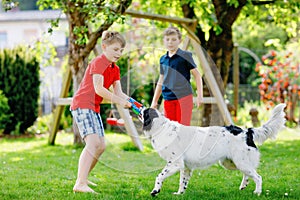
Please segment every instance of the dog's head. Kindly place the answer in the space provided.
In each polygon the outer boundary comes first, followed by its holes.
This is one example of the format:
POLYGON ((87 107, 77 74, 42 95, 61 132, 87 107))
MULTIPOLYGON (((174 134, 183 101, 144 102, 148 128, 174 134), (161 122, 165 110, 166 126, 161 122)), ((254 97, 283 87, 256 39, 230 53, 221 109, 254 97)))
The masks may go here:
POLYGON ((146 109, 142 109, 139 116, 139 120, 143 123, 143 130, 146 131, 150 131, 154 119, 159 117, 159 114, 157 110, 153 108, 144 108, 146 109))

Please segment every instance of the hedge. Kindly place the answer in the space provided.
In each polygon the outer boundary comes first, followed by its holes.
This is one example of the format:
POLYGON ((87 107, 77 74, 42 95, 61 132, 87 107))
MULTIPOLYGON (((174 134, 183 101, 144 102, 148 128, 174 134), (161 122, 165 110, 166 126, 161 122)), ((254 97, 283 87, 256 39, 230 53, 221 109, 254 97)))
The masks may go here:
POLYGON ((6 49, 0 50, 0 89, 8 100, 9 110, 11 114, 10 118, 7 122, 3 132, 6 134, 21 134, 25 133, 26 129, 32 125, 36 119, 38 115, 38 109, 39 87, 40 83, 39 76, 39 64, 36 57, 33 49, 26 47, 17 47, 14 49, 6 49))

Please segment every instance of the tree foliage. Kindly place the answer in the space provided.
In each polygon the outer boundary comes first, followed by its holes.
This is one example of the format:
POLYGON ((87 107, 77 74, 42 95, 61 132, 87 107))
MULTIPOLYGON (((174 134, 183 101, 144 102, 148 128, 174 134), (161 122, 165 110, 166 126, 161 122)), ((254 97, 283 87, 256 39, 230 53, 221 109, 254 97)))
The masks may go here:
MULTIPOLYGON (((68 20, 69 24, 69 49, 70 57, 69 61, 70 67, 72 67, 75 74, 82 68, 86 67, 84 61, 95 47, 97 41, 101 36, 103 31, 108 29, 114 22, 117 22, 122 19, 122 14, 129 5, 130 5, 131 1, 127 0, 114 1, 99 1, 93 0, 89 1, 75 0, 62 1, 58 0, 39 0, 38 3, 41 10, 49 8, 56 9, 60 9, 66 16, 68 20)), ((53 27, 60 25, 59 24, 59 19, 51 21, 53 27)))

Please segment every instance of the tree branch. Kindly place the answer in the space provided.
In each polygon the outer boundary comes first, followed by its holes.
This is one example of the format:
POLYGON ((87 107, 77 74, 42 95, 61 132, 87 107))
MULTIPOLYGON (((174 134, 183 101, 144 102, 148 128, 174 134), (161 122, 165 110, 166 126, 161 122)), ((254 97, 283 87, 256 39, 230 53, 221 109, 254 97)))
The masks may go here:
MULTIPOLYGON (((191 7, 190 4, 184 4, 180 7, 182 7, 182 11, 184 15, 185 18, 196 19, 197 19, 197 17, 194 11, 194 7, 191 7)), ((206 48, 205 34, 200 25, 199 26, 198 22, 196 28, 195 33, 199 39, 203 47, 206 48)))
MULTIPOLYGON (((103 32, 104 31, 108 29, 113 23, 115 21, 106 21, 94 32, 92 32, 89 36, 89 41, 83 49, 81 50, 80 55, 84 57, 89 55, 89 54, 94 48, 97 42, 97 41, 101 36, 103 32)), ((132 0, 121 0, 119 4, 115 9, 113 8, 111 8, 112 13, 116 14, 121 16, 131 4, 132 0)))
POLYGON ((250 2, 254 5, 263 5, 276 3, 276 0, 269 0, 261 1, 257 0, 253 0, 250 2))

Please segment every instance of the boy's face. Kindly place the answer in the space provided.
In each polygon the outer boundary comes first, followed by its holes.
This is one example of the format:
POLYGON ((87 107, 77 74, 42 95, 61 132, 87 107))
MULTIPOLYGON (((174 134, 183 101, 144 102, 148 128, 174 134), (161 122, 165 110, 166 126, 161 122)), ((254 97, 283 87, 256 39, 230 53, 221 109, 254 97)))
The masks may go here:
POLYGON ((177 34, 170 34, 172 35, 168 35, 164 36, 164 39, 163 39, 165 47, 169 50, 167 51, 173 52, 177 51, 178 47, 181 42, 181 41, 178 36, 177 34))
POLYGON ((109 45, 102 44, 102 45, 103 52, 107 58, 110 62, 117 62, 117 61, 121 56, 124 49, 119 42, 115 42, 109 45))

